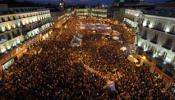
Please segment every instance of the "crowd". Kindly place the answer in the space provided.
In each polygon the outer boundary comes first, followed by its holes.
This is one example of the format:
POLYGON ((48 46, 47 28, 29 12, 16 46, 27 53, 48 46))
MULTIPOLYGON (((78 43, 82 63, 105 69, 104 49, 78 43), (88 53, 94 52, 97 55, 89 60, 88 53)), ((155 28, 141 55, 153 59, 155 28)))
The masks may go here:
POLYGON ((118 23, 117 25, 110 23, 106 21, 97 20, 93 18, 86 17, 88 18, 71 17, 65 25, 69 27, 63 27, 60 29, 54 29, 51 35, 46 39, 35 43, 29 48, 29 52, 35 50, 41 52, 34 53, 30 53, 26 54, 7 70, 4 70, 1 78, 0 85, 0 97, 2 100, 21 99, 35 100, 36 99, 63 100, 107 100, 110 96, 104 87, 106 84, 106 80, 100 76, 96 74, 91 72, 84 68, 84 64, 85 64, 97 71, 101 72, 104 76, 109 74, 112 76, 116 74, 116 72, 121 72, 121 77, 117 76, 114 78, 109 77, 109 80, 115 81, 116 93, 116 100, 173 100, 173 97, 170 91, 163 91, 165 86, 162 80, 154 77, 153 73, 150 73, 147 66, 137 67, 132 63, 127 60, 128 52, 124 52, 119 49, 124 45, 129 46, 127 45, 133 44, 134 40, 133 31, 131 30, 121 23, 118 23), (82 29, 84 30, 79 29, 80 22, 83 23, 101 23, 111 25, 113 30, 120 32, 120 41, 111 40, 111 36, 104 36, 100 30, 96 30, 96 33, 93 33, 92 30, 82 29), (78 33, 82 35, 82 43, 80 47, 72 47, 71 42, 72 38, 78 33), (123 40, 123 43, 119 42, 123 40))

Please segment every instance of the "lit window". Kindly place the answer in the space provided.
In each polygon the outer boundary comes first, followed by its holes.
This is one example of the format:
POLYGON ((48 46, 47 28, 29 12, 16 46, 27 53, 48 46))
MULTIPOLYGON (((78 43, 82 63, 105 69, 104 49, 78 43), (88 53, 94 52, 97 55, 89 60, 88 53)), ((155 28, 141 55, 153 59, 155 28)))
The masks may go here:
POLYGON ((171 63, 172 61, 173 56, 166 56, 165 61, 167 63, 171 63))
POLYGON ((2 33, 3 32, 5 31, 5 27, 3 26, 0 27, 2 33))
POLYGON ((142 41, 140 39, 138 42, 138 46, 141 47, 142 45, 142 41))
POLYGON ((143 26, 146 26, 147 24, 147 20, 144 20, 143 22, 143 26))
POLYGON ((35 19, 33 17, 32 22, 35 22, 35 19))
POLYGON ((2 20, 2 22, 6 22, 6 19, 4 17, 0 20, 2 20))
POLYGON ((25 25, 25 21, 22 21, 22 25, 25 25))
POLYGON ((154 23, 152 21, 149 25, 149 28, 153 28, 154 27, 154 23))
POLYGON ((147 51, 148 49, 147 45, 144 45, 144 51, 147 51))
POLYGON ((37 18, 35 18, 34 20, 36 23, 37 19, 37 18))
POLYGON ((4 53, 6 51, 5 47, 1 45, 0 48, 1 53, 4 53))
POLYGON ((19 38, 17 40, 17 44, 20 44, 21 42, 19 38))
POLYGON ((21 23, 19 21, 17 24, 17 27, 20 27, 21 25, 21 23))
POLYGON ((13 23, 12 28, 16 28, 16 25, 14 24, 13 23))
POLYGON ((13 42, 13 47, 17 45, 16 41, 13 42))
POLYGON ((12 26, 8 25, 6 26, 9 31, 11 28, 11 27, 12 26))
POLYGON ((7 44, 6 47, 8 50, 11 49, 11 45, 9 44, 7 44))
POLYGON ((30 21, 26 20, 26 24, 29 24, 29 22, 30 21))
POLYGON ((171 28, 172 27, 168 26, 165 28, 165 32, 170 32, 171 28))
POLYGON ((28 22, 32 23, 32 19, 28 22))

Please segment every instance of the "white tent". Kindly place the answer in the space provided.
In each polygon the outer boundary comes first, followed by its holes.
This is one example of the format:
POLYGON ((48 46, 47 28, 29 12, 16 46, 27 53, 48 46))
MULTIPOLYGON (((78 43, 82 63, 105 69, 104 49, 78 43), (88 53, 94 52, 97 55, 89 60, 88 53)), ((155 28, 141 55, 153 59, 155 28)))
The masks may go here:
POLYGON ((121 47, 120 50, 122 51, 126 51, 128 49, 125 47, 121 47))

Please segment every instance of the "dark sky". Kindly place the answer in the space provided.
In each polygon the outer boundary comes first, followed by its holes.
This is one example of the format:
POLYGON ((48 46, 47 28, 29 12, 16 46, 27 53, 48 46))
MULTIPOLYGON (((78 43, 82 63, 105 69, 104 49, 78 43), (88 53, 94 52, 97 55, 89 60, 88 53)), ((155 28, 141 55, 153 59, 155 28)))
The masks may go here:
MULTIPOLYGON (((107 4, 111 4, 112 0, 65 0, 66 3, 73 4, 79 3, 88 4, 100 4, 98 3, 107 4)), ((49 3, 54 4, 58 3, 59 0, 16 0, 19 1, 30 1, 38 3, 49 3)), ((157 3, 164 2, 167 0, 145 0, 145 2, 150 2, 157 3)))

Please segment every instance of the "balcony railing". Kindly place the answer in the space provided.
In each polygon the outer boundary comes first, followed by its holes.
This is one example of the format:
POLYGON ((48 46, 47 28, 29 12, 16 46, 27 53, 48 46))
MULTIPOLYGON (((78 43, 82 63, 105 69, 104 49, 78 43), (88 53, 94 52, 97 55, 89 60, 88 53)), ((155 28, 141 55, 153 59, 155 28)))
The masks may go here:
POLYGON ((153 51, 152 50, 148 50, 147 52, 146 50, 146 54, 150 56, 154 55, 153 54, 153 51))
POLYGON ((48 19, 45 19, 41 21, 36 22, 23 26, 22 30, 23 32, 24 33, 29 32, 29 31, 34 29, 38 27, 42 27, 41 26, 52 21, 51 18, 46 18, 48 19))
MULTIPOLYGON (((8 8, 10 9, 0 10, 1 13, 0 14, 1 15, 13 14, 20 13, 25 13, 23 12, 27 13, 28 12, 41 11, 49 10, 50 9, 42 8, 8 8)), ((44 13, 43 12, 43 14, 44 14, 44 13)))
POLYGON ((172 39, 168 39, 162 46, 163 47, 170 50, 172 48, 172 44, 173 40, 172 39))
POLYGON ((158 35, 154 36, 154 38, 150 41, 153 43, 157 44, 158 39, 158 35))
POLYGON ((140 37, 146 40, 147 38, 147 33, 145 33, 140 37))

